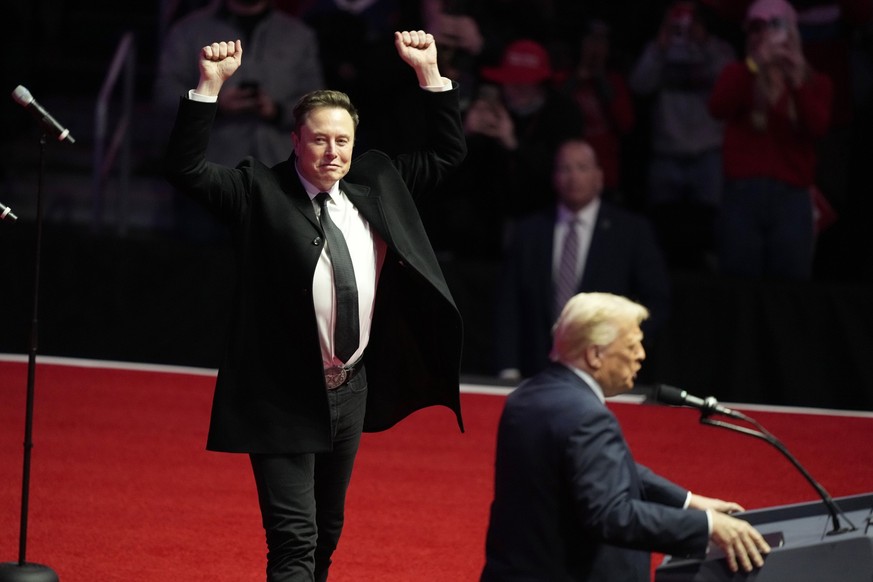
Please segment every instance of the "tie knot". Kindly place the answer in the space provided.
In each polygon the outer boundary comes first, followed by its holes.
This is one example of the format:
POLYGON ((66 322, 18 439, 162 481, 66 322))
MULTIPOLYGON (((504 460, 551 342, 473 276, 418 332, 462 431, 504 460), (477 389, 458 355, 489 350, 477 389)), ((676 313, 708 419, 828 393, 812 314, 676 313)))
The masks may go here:
POLYGON ((324 208, 326 202, 329 198, 329 194, 326 192, 320 192, 315 196, 316 200, 320 206, 320 207, 324 208))

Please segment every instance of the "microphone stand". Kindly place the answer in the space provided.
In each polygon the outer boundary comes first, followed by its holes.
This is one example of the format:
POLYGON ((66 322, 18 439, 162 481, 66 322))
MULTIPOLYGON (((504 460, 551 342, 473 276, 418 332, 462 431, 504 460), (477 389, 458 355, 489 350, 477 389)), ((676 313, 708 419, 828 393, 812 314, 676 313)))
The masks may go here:
POLYGON ((36 356, 38 337, 38 299, 43 212, 43 180, 45 164, 46 133, 43 132, 40 139, 40 149, 37 196, 36 238, 35 249, 32 319, 28 365, 23 464, 19 552, 18 562, 0 563, 0 582, 59 582, 59 577, 49 566, 26 562, 26 555, 31 459, 35 378, 36 356))
POLYGON ((827 535, 836 535, 853 531, 857 529, 842 512, 829 494, 811 475, 776 437, 766 430, 761 424, 749 417, 736 411, 732 411, 737 417, 755 426, 758 430, 748 428, 710 418, 714 411, 710 409, 702 409, 700 420, 701 424, 727 429, 761 439, 778 449, 800 472, 816 491, 822 499, 831 517, 833 528, 827 535), (848 523, 847 527, 842 526, 840 522, 840 515, 848 523))

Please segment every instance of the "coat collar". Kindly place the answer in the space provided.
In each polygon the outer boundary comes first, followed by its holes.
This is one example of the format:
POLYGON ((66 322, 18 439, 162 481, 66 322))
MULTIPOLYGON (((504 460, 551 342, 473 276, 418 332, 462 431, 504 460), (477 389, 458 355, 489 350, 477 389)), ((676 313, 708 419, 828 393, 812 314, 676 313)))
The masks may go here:
MULTIPOLYGON (((339 188, 355 206, 361 214, 384 239, 388 240, 387 224, 382 211, 380 197, 376 195, 371 195, 371 188, 366 185, 350 182, 341 178, 339 188)), ((313 226, 321 229, 310 198, 301 182, 295 166, 295 156, 292 154, 287 161, 276 168, 282 190, 287 193, 292 204, 313 226)))

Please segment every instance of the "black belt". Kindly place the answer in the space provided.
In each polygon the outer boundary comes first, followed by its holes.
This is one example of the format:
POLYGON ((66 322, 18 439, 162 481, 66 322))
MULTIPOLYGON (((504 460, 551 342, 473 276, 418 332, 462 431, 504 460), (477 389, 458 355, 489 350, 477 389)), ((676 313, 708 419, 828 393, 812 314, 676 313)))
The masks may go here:
POLYGON ((328 390, 334 390, 348 383, 360 370, 363 366, 362 362, 360 361, 351 366, 334 366, 324 370, 325 383, 328 390))

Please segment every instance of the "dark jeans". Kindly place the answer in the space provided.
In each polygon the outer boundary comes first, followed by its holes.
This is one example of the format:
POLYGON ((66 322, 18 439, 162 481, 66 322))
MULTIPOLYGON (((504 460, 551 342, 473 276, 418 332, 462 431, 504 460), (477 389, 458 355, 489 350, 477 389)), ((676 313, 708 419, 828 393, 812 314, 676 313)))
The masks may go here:
POLYGON ((649 212, 661 246, 669 266, 676 269, 707 272, 713 269, 715 244, 714 240, 715 220, 722 197, 723 181, 722 158, 720 148, 691 155, 677 155, 658 154, 654 155, 649 168, 649 190, 648 194, 649 212))
POLYGON ((772 278, 802 281, 811 279, 814 249, 813 205, 809 190, 775 180, 761 178, 736 180, 728 182, 724 196, 719 227, 718 259, 721 272, 727 275, 755 278, 772 278))
POLYGON ((345 498, 361 436, 366 404, 367 384, 365 370, 361 370, 348 384, 328 392, 334 449, 328 453, 289 455, 250 454, 267 542, 267 582, 307 582, 327 580, 331 557, 339 540, 343 524, 345 498))

